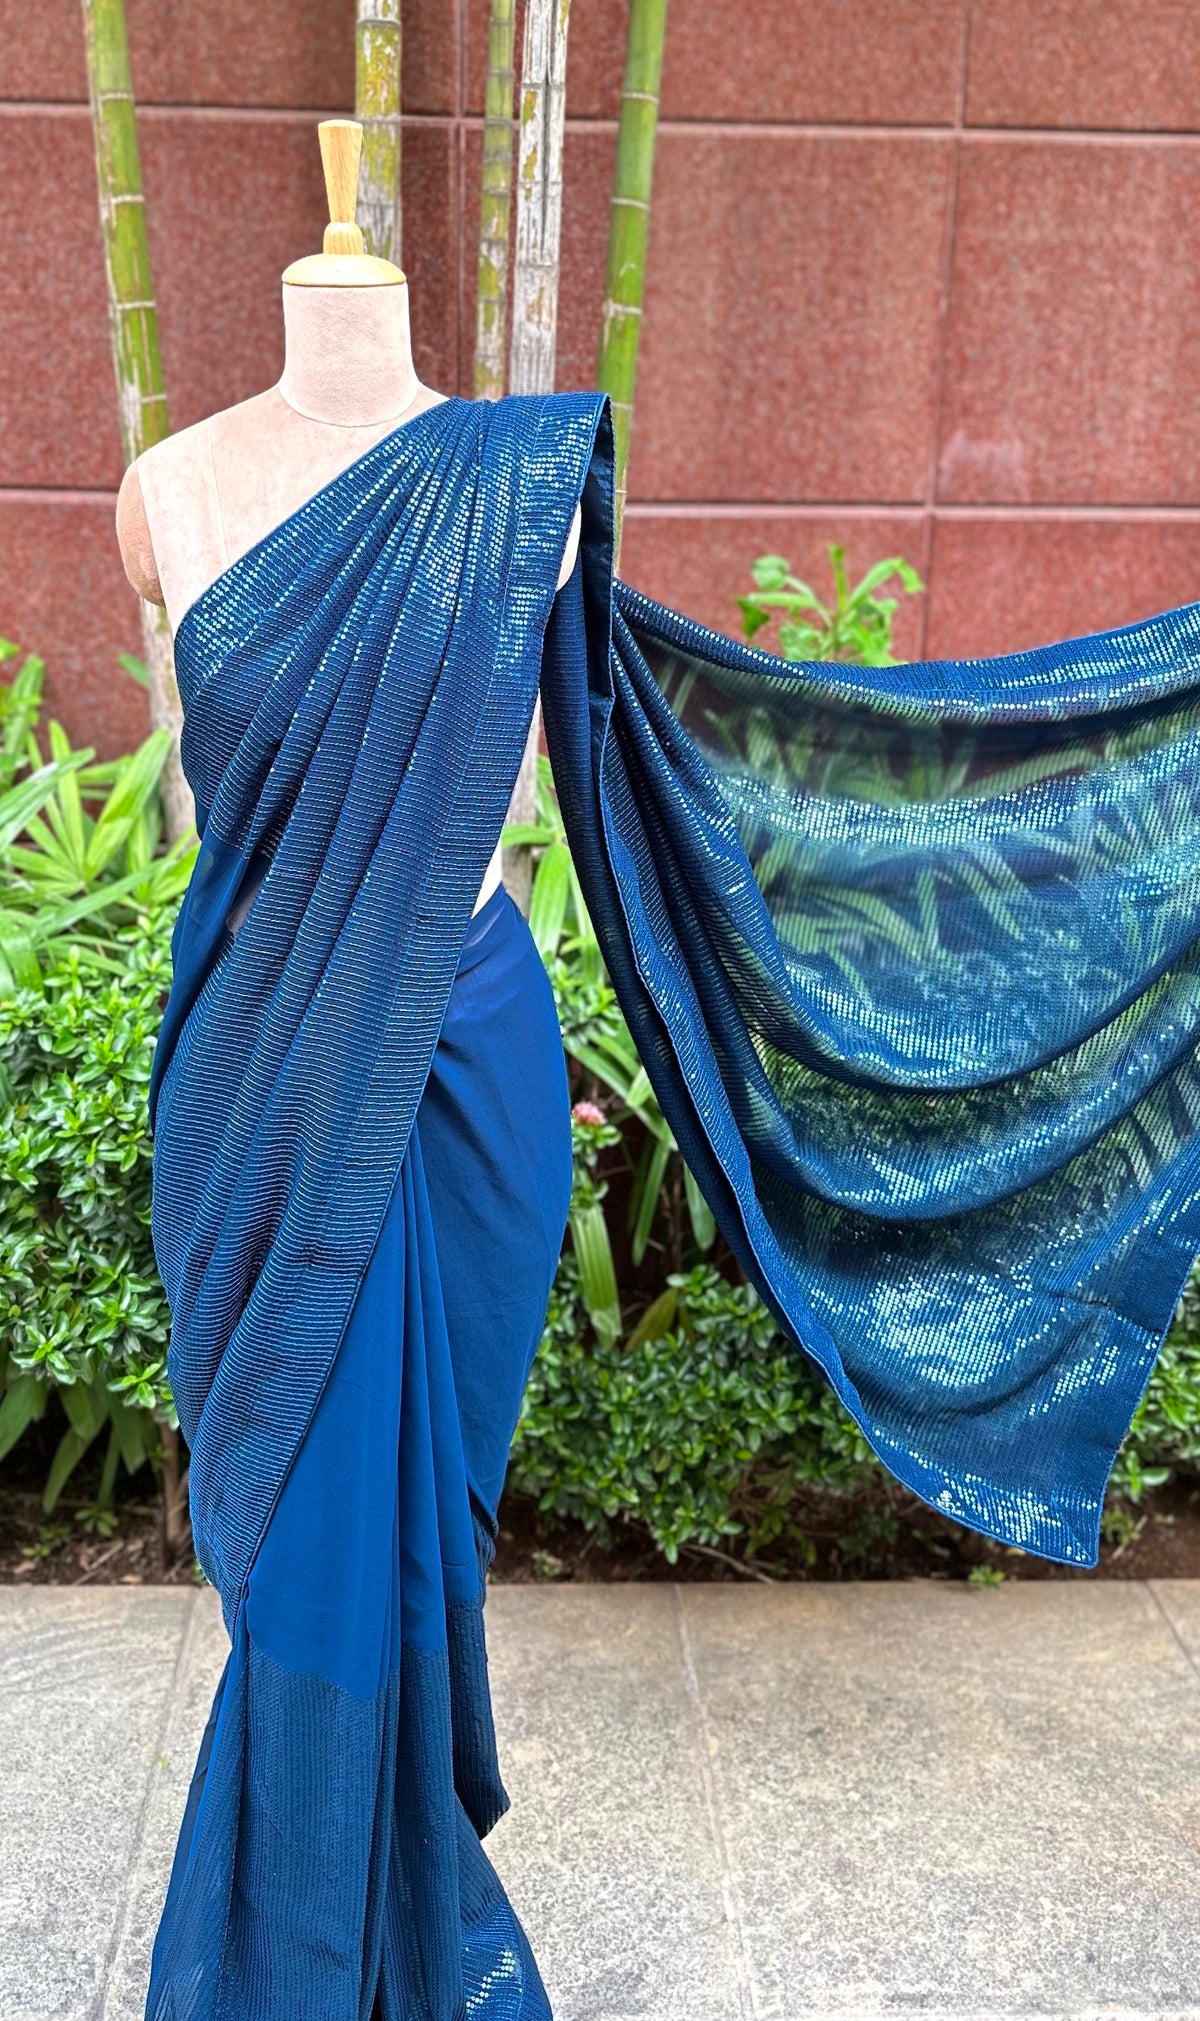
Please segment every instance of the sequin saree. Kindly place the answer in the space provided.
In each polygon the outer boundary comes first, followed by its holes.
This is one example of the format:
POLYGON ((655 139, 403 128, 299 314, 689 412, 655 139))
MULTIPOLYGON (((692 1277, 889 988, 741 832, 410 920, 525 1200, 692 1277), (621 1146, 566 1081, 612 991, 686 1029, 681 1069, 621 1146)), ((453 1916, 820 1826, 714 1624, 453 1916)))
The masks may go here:
POLYGON ((594 395, 438 405, 378 445, 227 571, 184 615, 175 646, 202 847, 176 932, 174 982, 156 1058, 154 1237, 172 1311, 171 1380, 188 1446, 196 1550, 223 1603, 232 1647, 193 1783, 153 1962, 151 2021, 539 2021, 551 2012, 526 1939, 480 1843, 503 1806, 487 1689, 481 1606, 504 1465, 563 1230, 571 1175, 566 1081, 547 982, 524 924, 502 892, 473 912, 541 687, 548 745, 571 849, 610 973, 657 1096, 736 1259, 899 1480, 953 1518, 1062 1563, 1093 1561, 1106 1479, 1200 1241, 1200 610, 1005 660, 879 669, 787 665, 692 624, 612 579, 612 428, 594 395), (556 576, 576 502, 584 513, 580 561, 561 593, 556 576))

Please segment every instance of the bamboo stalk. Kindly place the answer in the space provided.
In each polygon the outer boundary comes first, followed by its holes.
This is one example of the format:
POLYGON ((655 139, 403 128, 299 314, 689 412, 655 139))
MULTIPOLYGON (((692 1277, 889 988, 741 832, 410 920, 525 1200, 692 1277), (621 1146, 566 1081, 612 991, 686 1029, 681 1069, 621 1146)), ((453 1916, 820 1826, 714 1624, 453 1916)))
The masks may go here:
POLYGON ((527 0, 521 75, 513 305, 509 384, 513 393, 543 393, 553 391, 561 235, 566 74, 570 0, 527 0))
POLYGON ((356 45, 356 117, 364 128, 356 218, 363 235, 366 253, 401 265, 402 235, 401 177, 402 147, 401 118, 402 32, 400 0, 357 0, 356 45))
POLYGON ((491 0, 489 26, 481 198, 473 393, 478 398, 501 398, 504 392, 504 354, 510 214, 511 210, 514 76, 515 0, 491 0))
MULTIPOLYGON (((508 385, 512 393, 535 394, 553 392, 561 238, 566 72, 570 0, 527 0, 522 53, 512 326, 508 385)), ((541 730, 540 702, 536 705, 507 818, 512 824, 532 825, 537 810, 537 762, 541 730)), ((504 851, 504 882, 522 911, 528 913, 532 881, 532 850, 520 844, 504 851)))
MULTIPOLYGON (((81 0, 120 432, 123 455, 127 465, 169 432, 146 223, 123 0, 81 0)), ((160 778, 165 828, 172 839, 188 830, 194 818, 192 797, 181 768, 178 747, 183 715, 174 670, 172 638, 166 612, 143 602, 142 628, 152 724, 170 730, 174 745, 160 778)))
POLYGON ((606 290, 602 316, 597 384, 612 400, 616 440, 616 541, 619 554, 642 313, 659 100, 668 0, 631 0, 611 211, 606 290))

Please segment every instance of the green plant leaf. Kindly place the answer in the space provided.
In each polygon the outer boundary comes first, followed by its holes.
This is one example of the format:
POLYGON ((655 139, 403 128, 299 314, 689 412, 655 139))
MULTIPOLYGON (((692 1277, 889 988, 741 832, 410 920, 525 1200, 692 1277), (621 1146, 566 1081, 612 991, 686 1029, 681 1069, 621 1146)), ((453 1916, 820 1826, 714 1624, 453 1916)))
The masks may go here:
POLYGON ((42 973, 26 923, 19 915, 0 910, 0 989, 12 991, 19 989, 37 989, 41 987, 42 973))
POLYGON ((663 1338, 670 1333, 675 1321, 679 1297, 678 1286, 671 1285, 656 1298, 646 1310, 625 1343, 625 1353, 632 1353, 643 1346, 663 1338))
POLYGON ((581 1211, 573 1211, 570 1220, 573 1247, 579 1273, 579 1281, 584 1304, 598 1339, 606 1346, 612 1346, 621 1333, 621 1313, 611 1246, 602 1205, 597 1202, 581 1211))
POLYGON ((639 1268, 644 1258, 672 1148, 670 1135, 663 1137, 648 1136, 636 1186, 631 1195, 631 1260, 639 1268))
POLYGON ((43 1494, 43 1510, 48 1514, 54 1509, 71 1474, 91 1442, 71 1428, 64 1435, 57 1448, 49 1470, 43 1494))
POLYGON ((758 558, 752 565, 751 572, 756 585, 761 591, 781 590, 787 581, 789 573, 789 564, 783 557, 776 555, 767 555, 758 558))
MULTIPOLYGON (((84 813, 77 768, 65 774, 47 805, 45 812, 74 876, 82 880, 86 875, 85 858, 87 822, 84 813)), ((59 763, 69 760, 74 755, 64 728, 54 719, 48 724, 48 736, 52 758, 59 763)))
POLYGON ((147 1458, 152 1422, 147 1412, 130 1407, 119 1397, 114 1395, 109 1398, 114 1435, 127 1473, 134 1474, 147 1458))
POLYGON ((161 729, 152 732, 135 753, 125 760, 92 832, 87 848, 85 869, 88 879, 95 878, 124 846, 131 829, 150 794, 154 791, 171 744, 169 731, 161 729))
POLYGON ((684 1168, 685 1193, 693 1234, 698 1247, 702 1252, 706 1252, 712 1247, 716 1237, 716 1222, 691 1170, 685 1163, 684 1168))
POLYGON ((64 778, 79 770, 86 762, 91 752, 79 752, 65 760, 42 765, 29 776, 0 793, 0 851, 6 850, 8 846, 30 823, 51 798, 64 778))
POLYGON ((136 894, 144 901, 153 896, 162 904, 180 895, 190 876, 191 862, 174 856, 158 858, 150 865, 113 879, 85 895, 42 910, 37 919, 39 938, 47 941, 63 933, 84 919, 113 907, 119 900, 136 894))
POLYGON ((500 837, 503 847, 542 847, 561 839, 559 833, 553 828, 537 823, 513 823, 505 826, 500 837))
POLYGON ((9 1384, 0 1403, 0 1459, 4 1458, 17 1442, 29 1425, 40 1415, 44 1400, 39 1394, 43 1386, 33 1372, 20 1374, 9 1384))
POLYGON ((545 849, 538 862, 530 899, 529 926, 540 955, 545 959, 557 950, 564 926, 569 896, 569 851, 565 843, 555 843, 545 849))
POLYGON ((59 1393, 69 1424, 85 1445, 95 1438, 109 1418, 109 1397, 103 1389, 98 1391, 87 1383, 73 1383, 60 1386, 59 1393))

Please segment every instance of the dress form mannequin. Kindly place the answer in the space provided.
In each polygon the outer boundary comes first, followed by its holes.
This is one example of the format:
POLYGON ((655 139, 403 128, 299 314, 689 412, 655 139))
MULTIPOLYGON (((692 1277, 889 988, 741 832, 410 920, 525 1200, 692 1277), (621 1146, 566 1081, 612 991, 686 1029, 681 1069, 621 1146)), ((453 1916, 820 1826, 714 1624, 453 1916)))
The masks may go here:
MULTIPOLYGON (((117 502, 117 532, 126 575, 140 597, 166 608, 173 629, 196 598, 230 565, 387 434, 446 397, 420 384, 412 360, 407 282, 397 266, 366 256, 354 218, 362 128, 353 121, 327 121, 318 127, 331 217, 322 254, 297 261, 284 273, 285 368, 278 385, 170 437, 143 454, 125 473, 117 502)), ((581 526, 577 509, 563 559, 560 586, 573 569, 581 526)), ((501 880, 498 843, 477 899, 477 910, 501 880)))

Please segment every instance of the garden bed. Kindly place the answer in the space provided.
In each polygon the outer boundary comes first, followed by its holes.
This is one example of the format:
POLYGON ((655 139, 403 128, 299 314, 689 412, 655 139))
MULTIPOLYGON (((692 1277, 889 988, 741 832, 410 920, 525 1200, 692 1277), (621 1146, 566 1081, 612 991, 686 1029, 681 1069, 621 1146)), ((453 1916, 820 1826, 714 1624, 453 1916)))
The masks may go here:
MULTIPOLYGON (((580 1523, 548 1520, 529 1498, 511 1494, 502 1506, 501 1533, 493 1577, 499 1583, 663 1581, 737 1583, 782 1577, 818 1580, 931 1578, 989 1584, 1015 1579, 1200 1578, 1200 1486, 1184 1480, 1155 1491, 1138 1506, 1119 1504, 1109 1511, 1100 1563, 1094 1571, 1075 1571, 993 1545, 895 1490, 883 1489, 852 1498, 813 1495, 794 1514, 814 1554, 777 1548, 769 1564, 742 1562, 733 1539, 727 1551, 685 1544, 673 1565, 645 1531, 632 1523, 614 1526, 607 1541, 580 1523)), ((164 1551, 160 1508, 153 1500, 135 1498, 136 1479, 115 1506, 116 1526, 110 1535, 90 1533, 79 1521, 89 1504, 64 1502, 48 1520, 36 1485, 0 1484, 0 1583, 72 1585, 136 1583, 192 1584, 197 1576, 191 1555, 170 1560, 164 1551)))

